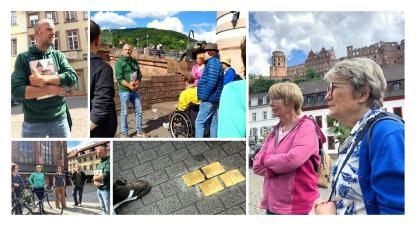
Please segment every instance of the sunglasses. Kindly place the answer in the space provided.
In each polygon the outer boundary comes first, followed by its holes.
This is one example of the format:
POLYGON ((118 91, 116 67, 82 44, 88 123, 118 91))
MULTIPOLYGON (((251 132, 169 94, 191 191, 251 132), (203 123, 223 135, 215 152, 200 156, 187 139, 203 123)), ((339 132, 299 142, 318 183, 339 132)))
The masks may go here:
POLYGON ((334 82, 330 82, 329 86, 327 88, 327 95, 328 95, 332 96, 333 94, 334 89, 340 87, 337 85, 351 85, 350 83, 346 83, 334 82))

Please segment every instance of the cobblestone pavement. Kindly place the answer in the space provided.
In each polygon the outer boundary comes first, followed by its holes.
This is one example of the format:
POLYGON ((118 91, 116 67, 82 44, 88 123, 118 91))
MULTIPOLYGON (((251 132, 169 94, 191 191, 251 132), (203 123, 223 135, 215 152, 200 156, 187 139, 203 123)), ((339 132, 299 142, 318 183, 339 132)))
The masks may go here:
POLYGON ((114 142, 113 146, 114 150, 113 165, 114 179, 122 179, 131 180, 135 178, 141 178, 149 180, 152 186, 150 192, 141 199, 129 202, 117 209, 117 214, 245 214, 246 205, 246 191, 245 182, 241 182, 208 197, 204 196, 196 186, 187 187, 181 178, 184 174, 216 161, 221 163, 226 171, 238 168, 245 177, 245 159, 246 151, 244 142, 207 142, 203 141, 193 142, 186 141, 164 142, 147 141, 141 142, 129 142, 114 142))
MULTIPOLYGON (((163 128, 163 123, 168 122, 170 113, 171 113, 175 110, 177 102, 168 102, 155 104, 152 109, 147 110, 143 111, 142 116, 143 131, 146 133, 146 137, 157 138, 171 138, 171 136, 166 128, 163 128)), ((127 117, 129 129, 128 135, 136 139, 136 132, 137 134, 136 128, 135 117, 134 113, 130 113, 127 117)), ((117 128, 116 137, 120 137, 121 135, 120 115, 118 113, 118 126, 117 128)))
MULTIPOLYGON (((71 134, 71 138, 82 138, 89 137, 89 114, 87 100, 87 96, 80 97, 66 97, 67 101, 70 111, 73 124, 71 134)), ((22 125, 24 118, 22 110, 22 104, 11 107, 11 138, 21 138, 22 125)))
MULTIPOLYGON (((259 208, 259 205, 263 195, 263 177, 254 174, 251 168, 249 170, 249 214, 252 215, 261 215, 265 214, 265 210, 259 208)), ((320 195, 321 199, 328 199, 331 190, 329 189, 319 188, 320 195)))
MULTIPOLYGON (((78 207, 73 206, 74 204, 73 196, 72 194, 73 186, 68 186, 66 189, 66 202, 67 208, 64 208, 62 216, 63 215, 100 215, 101 213, 101 209, 98 198, 96 194, 96 190, 95 186, 91 184, 87 184, 84 188, 83 194, 82 205, 83 206, 76 206, 78 207)), ((54 207, 55 207, 55 202, 51 200, 50 205, 54 207)), ((38 212, 38 211, 37 207, 34 211, 34 212, 38 212)))

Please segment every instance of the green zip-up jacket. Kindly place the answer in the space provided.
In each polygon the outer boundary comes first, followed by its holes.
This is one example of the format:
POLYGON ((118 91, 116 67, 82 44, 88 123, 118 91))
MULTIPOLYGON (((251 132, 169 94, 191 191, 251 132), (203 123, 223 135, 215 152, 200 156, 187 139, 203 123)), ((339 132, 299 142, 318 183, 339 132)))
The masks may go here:
POLYGON ((76 72, 74 70, 69 64, 65 56, 61 51, 54 50, 51 46, 46 53, 40 50, 35 46, 31 46, 28 51, 18 55, 15 64, 15 68, 11 78, 11 92, 14 97, 22 99, 22 107, 24 115, 24 121, 32 123, 40 123, 58 121, 66 118, 66 102, 64 96, 55 96, 43 99, 25 99, 26 86, 30 86, 29 76, 31 75, 30 62, 33 61, 47 59, 52 59, 55 72, 59 75, 60 81, 60 86, 65 86, 70 87, 77 83, 78 79, 76 72))
POLYGON ((110 190, 110 158, 108 155, 107 158, 103 160, 102 159, 96 169, 97 170, 102 170, 103 176, 104 174, 103 184, 97 189, 102 190, 110 190))
POLYGON ((115 65, 115 72, 118 83, 119 92, 130 92, 130 89, 122 85, 122 80, 124 80, 128 83, 130 83, 130 74, 135 73, 133 72, 137 71, 137 80, 141 81, 142 76, 141 73, 140 68, 136 60, 132 58, 127 58, 123 55, 121 55, 117 61, 115 65))
POLYGON ((43 173, 33 172, 30 176, 28 180, 31 185, 35 188, 40 188, 44 187, 45 183, 44 175, 43 173))

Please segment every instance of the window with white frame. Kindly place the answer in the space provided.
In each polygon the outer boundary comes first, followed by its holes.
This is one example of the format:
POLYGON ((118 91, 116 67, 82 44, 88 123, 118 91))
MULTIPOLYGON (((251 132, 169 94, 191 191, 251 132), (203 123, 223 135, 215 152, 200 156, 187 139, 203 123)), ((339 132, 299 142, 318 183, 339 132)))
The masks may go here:
POLYGON ((255 121, 256 121, 256 112, 253 112, 252 115, 252 120, 255 121))
POLYGON ((59 50, 59 32, 55 32, 54 48, 55 50, 59 50))
POLYGON ((263 105, 267 105, 267 96, 264 96, 263 99, 263 105))
POLYGON ((29 15, 29 25, 30 27, 34 27, 39 21, 39 15, 37 14, 32 14, 34 15, 29 15))
POLYGON ((258 104, 258 98, 251 98, 250 101, 250 106, 257 106, 258 104))
POLYGON ((78 50, 79 48, 79 44, 78 31, 76 30, 72 31, 67 31, 67 38, 68 46, 68 50, 78 50))
POLYGON ((11 14, 11 26, 13 26, 17 25, 17 18, 16 11, 12 11, 11 14))
POLYGON ((17 39, 15 38, 13 39, 11 39, 11 54, 12 56, 16 56, 17 54, 17 39))
POLYGON ((76 15, 76 11, 65 11, 64 14, 65 16, 65 20, 66 22, 71 21, 75 21, 77 20, 76 15))
POLYGON ((263 111, 263 120, 267 120, 267 111, 263 111))
POLYGON ((35 36, 33 35, 29 35, 29 47, 30 47, 36 44, 35 36))
POLYGON ((58 22, 57 13, 56 11, 49 11, 45 13, 47 19, 53 20, 54 23, 57 23, 58 22))

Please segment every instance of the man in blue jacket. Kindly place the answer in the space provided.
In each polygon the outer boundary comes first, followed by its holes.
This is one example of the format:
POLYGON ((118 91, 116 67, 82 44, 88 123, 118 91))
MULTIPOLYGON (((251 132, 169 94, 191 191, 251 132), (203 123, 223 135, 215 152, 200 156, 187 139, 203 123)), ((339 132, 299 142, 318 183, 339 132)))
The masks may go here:
POLYGON ((210 121, 210 138, 217 138, 217 114, 219 103, 220 98, 224 83, 224 77, 222 65, 220 61, 217 57, 218 50, 216 44, 208 43, 204 49, 204 55, 206 63, 205 66, 204 71, 198 83, 197 95, 199 100, 201 100, 201 103, 199 107, 199 111, 195 123, 195 138, 204 138, 205 123, 210 121))

